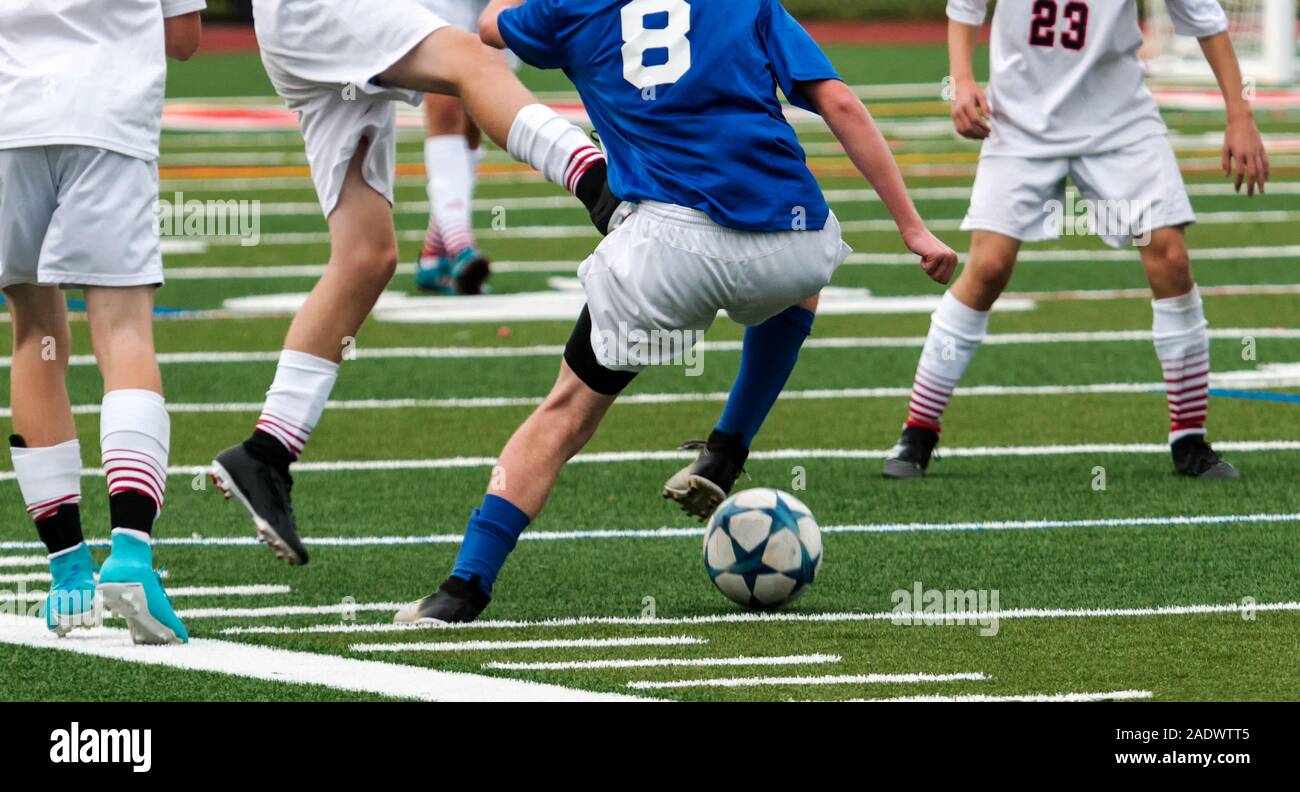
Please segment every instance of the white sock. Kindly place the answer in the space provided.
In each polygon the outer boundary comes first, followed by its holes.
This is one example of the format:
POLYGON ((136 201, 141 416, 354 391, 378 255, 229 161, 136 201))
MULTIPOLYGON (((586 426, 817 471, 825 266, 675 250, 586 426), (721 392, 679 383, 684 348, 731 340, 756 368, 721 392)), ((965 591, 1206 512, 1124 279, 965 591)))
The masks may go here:
POLYGON ((1198 288, 1194 287, 1188 294, 1175 298, 1153 300, 1153 340, 1164 374, 1171 419, 1169 440, 1170 444, 1189 435, 1204 434, 1207 415, 1210 359, 1208 326, 1198 288))
POLYGON ((470 149, 469 156, 469 173, 468 192, 471 202, 471 209, 473 200, 479 181, 479 171, 480 165, 485 155, 484 149, 480 145, 478 148, 470 149))
POLYGON ((162 396, 148 390, 116 390, 105 395, 102 406, 100 435, 102 459, 106 474, 110 497, 123 492, 137 492, 153 500, 156 508, 155 519, 161 514, 164 505, 170 438, 170 419, 162 396))
POLYGON ((436 224, 447 255, 453 257, 474 243, 471 208, 472 187, 469 177, 474 161, 464 135, 446 135, 427 138, 425 144, 425 158, 432 219, 436 224))
POLYGON ((943 414, 955 390, 987 332, 989 312, 975 310, 958 301, 950 292, 945 292, 938 309, 934 312, 926 343, 919 361, 913 388, 907 425, 924 427, 939 432, 943 414))
POLYGON ((81 461, 79 441, 73 440, 56 446, 41 448, 11 448, 12 463, 28 513, 37 522, 52 516, 65 504, 79 504, 81 499, 80 477, 81 461))
POLYGON ((281 353, 275 378, 268 392, 264 408, 256 428, 280 441, 296 459, 300 456, 320 418, 338 375, 339 364, 306 353, 286 349, 281 353))
POLYGON ((523 108, 513 122, 508 138, 508 151, 516 159, 529 164, 544 175, 547 179, 572 193, 583 175, 592 165, 605 159, 604 154, 592 144, 581 130, 544 105, 534 104, 523 108))

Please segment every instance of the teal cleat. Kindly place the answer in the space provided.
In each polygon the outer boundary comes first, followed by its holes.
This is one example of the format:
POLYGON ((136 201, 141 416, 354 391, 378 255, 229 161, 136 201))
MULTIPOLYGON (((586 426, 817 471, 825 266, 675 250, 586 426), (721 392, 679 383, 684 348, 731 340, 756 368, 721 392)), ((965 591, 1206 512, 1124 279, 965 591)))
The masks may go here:
POLYGON ((63 638, 74 628, 87 628, 95 626, 98 621, 94 600, 96 590, 93 559, 88 547, 83 543, 77 548, 50 559, 50 566, 52 581, 49 594, 40 610, 48 629, 63 638))
POLYGON ((189 638, 187 631, 176 614, 162 584, 160 576, 152 567, 152 550, 150 544, 133 536, 115 531, 112 537, 112 549, 110 555, 101 568, 99 589, 105 607, 114 614, 126 620, 134 643, 156 645, 187 643, 189 638))
POLYGON ((420 291, 445 295, 455 294, 456 289, 455 281, 452 275, 452 263, 447 257, 421 257, 417 263, 416 276, 416 286, 420 291))

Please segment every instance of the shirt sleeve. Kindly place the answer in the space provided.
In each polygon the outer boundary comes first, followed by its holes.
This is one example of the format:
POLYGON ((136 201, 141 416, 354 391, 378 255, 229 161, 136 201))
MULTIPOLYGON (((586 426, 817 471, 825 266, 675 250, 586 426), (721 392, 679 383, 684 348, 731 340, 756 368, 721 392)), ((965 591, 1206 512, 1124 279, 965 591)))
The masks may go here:
POLYGON ((1229 26, 1229 22, 1221 4, 1216 0, 1165 0, 1175 31, 1178 35, 1203 38, 1226 32, 1229 26))
POLYGON ((170 18, 204 10, 206 7, 206 0, 162 0, 161 5, 164 18, 170 18))
POLYGON ((509 49, 525 62, 535 67, 549 69, 562 68, 568 65, 567 48, 560 35, 560 10, 558 0, 527 0, 523 5, 503 11, 498 18, 498 28, 509 49))
POLYGON ((948 0, 946 11, 948 18, 959 23, 975 26, 981 26, 986 21, 988 0, 948 0))
POLYGON ((831 79, 839 79, 839 75, 825 54, 807 32, 785 9, 778 0, 769 0, 760 22, 759 33, 781 90, 793 105, 812 112, 817 112, 798 84, 804 82, 831 79))

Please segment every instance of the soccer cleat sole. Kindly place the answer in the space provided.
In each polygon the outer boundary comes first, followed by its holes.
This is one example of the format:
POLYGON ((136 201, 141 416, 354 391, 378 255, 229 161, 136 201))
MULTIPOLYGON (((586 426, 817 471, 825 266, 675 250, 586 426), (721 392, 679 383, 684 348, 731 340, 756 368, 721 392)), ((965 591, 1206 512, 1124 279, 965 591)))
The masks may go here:
POLYGON ((171 628, 165 626, 150 614, 143 585, 139 583, 112 583, 100 585, 100 594, 103 599, 104 607, 117 616, 124 619, 127 623, 133 642, 140 645, 171 645, 184 643, 171 628))
POLYGON ((1179 471, 1175 471, 1177 475, 1204 480, 1232 480, 1240 478, 1240 472, 1233 466, 1226 462, 1220 462, 1199 475, 1195 476, 1179 471))
POLYGON ((726 493, 713 482, 701 476, 691 474, 684 489, 665 487, 663 491, 663 497, 678 503, 682 510, 702 522, 707 521, 726 497, 726 493))
POLYGON ((897 459, 886 459, 882 471, 882 478, 896 480, 919 479, 926 477, 926 471, 909 462, 897 459))
POLYGON ((299 566, 308 563, 301 556, 288 546, 272 526, 258 514, 242 491, 235 485, 233 479, 220 463, 213 461, 210 476, 214 484, 227 501, 233 498, 242 504, 252 519, 259 540, 269 546, 275 553, 278 560, 285 560, 290 566, 299 566))
POLYGON ((438 619, 419 616, 419 608, 423 601, 419 601, 402 607, 394 616, 393 623, 398 625, 440 627, 448 626, 450 622, 438 619))
POLYGON ((78 614, 61 614, 56 617, 57 625, 49 631, 60 638, 66 638, 74 629, 90 629, 96 627, 99 623, 97 607, 100 603, 96 602, 91 609, 78 614))

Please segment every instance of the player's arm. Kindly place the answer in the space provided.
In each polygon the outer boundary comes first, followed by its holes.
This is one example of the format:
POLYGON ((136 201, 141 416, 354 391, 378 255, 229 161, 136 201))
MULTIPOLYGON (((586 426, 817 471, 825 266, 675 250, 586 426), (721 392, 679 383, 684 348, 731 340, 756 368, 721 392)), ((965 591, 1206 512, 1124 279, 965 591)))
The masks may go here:
POLYGON ((181 61, 187 61, 196 53, 199 47, 202 33, 200 12, 196 11, 164 19, 166 50, 166 57, 181 61))
POLYGON ((798 84, 800 89, 839 140, 853 164, 872 185, 897 225, 905 243, 911 251, 922 257, 921 266, 928 276, 940 283, 948 283, 957 267, 957 257, 954 251, 929 232, 909 196, 900 171, 886 141, 867 109, 852 90, 841 81, 828 79, 798 84))
MULTIPOLYGON (((951 113, 956 131, 963 136, 972 139, 986 139, 990 132, 988 121, 990 110, 984 91, 975 80, 973 66, 974 56, 982 24, 969 24, 950 17, 948 27, 948 46, 951 78, 954 92, 951 113)), ((985 9, 955 9, 956 4, 949 4, 949 14, 960 12, 982 16, 985 9)))
POLYGON ((1238 192, 1246 183, 1248 196, 1252 196, 1257 189, 1262 194, 1269 176, 1269 165, 1267 153, 1244 90, 1239 62, 1228 33, 1219 34, 1199 39, 1200 46, 1215 75, 1224 98, 1227 114, 1227 123, 1222 158, 1224 174, 1231 177, 1235 168, 1235 187, 1238 192))
POLYGON ((507 45, 500 32, 498 24, 498 18, 503 11, 522 5, 525 0, 491 0, 480 17, 478 26, 480 38, 485 44, 500 49, 506 49, 507 45))

